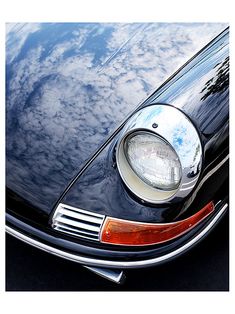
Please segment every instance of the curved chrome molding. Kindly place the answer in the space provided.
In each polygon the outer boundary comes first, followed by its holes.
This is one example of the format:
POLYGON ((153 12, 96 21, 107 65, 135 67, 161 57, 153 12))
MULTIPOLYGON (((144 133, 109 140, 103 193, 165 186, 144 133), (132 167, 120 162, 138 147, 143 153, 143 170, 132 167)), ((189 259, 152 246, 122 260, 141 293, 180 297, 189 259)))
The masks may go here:
POLYGON ((218 212, 215 216, 205 228, 196 236, 188 242, 179 248, 169 253, 162 256, 146 260, 136 261, 119 261, 105 260, 85 257, 70 253, 64 251, 50 246, 42 243, 23 234, 19 232, 8 226, 6 226, 6 232, 15 237, 21 240, 26 243, 57 256, 85 265, 90 266, 104 267, 113 268, 139 268, 153 266, 173 258, 182 253, 186 251, 192 246, 198 242, 202 237, 210 231, 215 224, 225 211, 229 204, 225 204, 218 212))
POLYGON ((202 165, 202 148, 200 139, 196 129, 186 115, 176 108, 168 105, 155 104, 142 109, 134 114, 127 123, 120 135, 120 138, 117 144, 117 166, 120 174, 127 187, 136 195, 143 200, 155 204, 160 203, 178 198, 183 198, 190 193, 196 184, 199 177, 202 165), (178 188, 171 191, 165 191, 152 187, 140 179, 134 171, 133 171, 126 158, 124 150, 124 145, 126 137, 130 134, 140 130, 153 133, 161 137, 170 144, 178 155, 182 168, 182 176, 180 184, 178 188))

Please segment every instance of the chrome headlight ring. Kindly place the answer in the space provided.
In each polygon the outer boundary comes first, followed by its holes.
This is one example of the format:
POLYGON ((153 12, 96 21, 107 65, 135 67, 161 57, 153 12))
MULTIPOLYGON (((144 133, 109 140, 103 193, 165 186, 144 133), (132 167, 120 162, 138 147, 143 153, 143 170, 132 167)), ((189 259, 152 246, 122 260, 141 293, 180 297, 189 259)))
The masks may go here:
POLYGON ((185 114, 176 108, 169 105, 155 104, 144 108, 135 113, 128 121, 120 134, 120 138, 117 144, 116 156, 118 169, 122 179, 128 188, 140 199, 150 203, 156 204, 177 199, 186 197, 196 184, 200 174, 202 163, 202 145, 197 131, 192 123, 185 114), (137 173, 127 156, 126 147, 126 143, 127 139, 139 134, 146 134, 154 136, 174 153, 178 158, 180 166, 180 178, 177 184, 172 189, 153 187, 137 173))

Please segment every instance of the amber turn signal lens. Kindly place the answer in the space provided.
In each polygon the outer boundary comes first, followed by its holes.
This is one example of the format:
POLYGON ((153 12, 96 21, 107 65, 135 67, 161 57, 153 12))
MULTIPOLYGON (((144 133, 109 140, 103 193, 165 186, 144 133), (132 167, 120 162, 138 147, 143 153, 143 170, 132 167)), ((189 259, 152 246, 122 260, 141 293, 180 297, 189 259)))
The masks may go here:
POLYGON ((199 211, 190 217, 186 219, 180 221, 169 223, 160 224, 158 223, 145 223, 125 220, 108 217, 106 218, 102 229, 101 236, 101 242, 112 244, 121 245, 137 246, 146 245, 156 244, 165 242, 173 239, 185 233, 194 227, 214 211, 214 205, 212 201, 204 207, 199 211))

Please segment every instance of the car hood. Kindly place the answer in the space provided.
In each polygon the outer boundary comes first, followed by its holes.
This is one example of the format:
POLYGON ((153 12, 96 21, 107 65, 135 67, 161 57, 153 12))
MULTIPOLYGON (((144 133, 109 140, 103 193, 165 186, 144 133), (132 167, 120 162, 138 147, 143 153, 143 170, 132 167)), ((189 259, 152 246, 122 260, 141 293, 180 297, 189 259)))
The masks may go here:
POLYGON ((102 145, 128 114, 171 74, 224 28, 225 24, 166 24, 162 23, 104 24, 97 23, 83 24, 33 24, 7 24, 6 67, 6 115, 7 187, 35 206, 45 212, 49 213, 62 193, 98 148, 102 145))

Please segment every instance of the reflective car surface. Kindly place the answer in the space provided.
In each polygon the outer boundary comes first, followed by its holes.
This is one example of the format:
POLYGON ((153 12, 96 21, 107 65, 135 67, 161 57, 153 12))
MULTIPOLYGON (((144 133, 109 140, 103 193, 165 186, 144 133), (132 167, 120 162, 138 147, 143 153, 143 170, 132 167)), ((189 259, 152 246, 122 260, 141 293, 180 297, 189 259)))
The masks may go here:
POLYGON ((163 23, 105 24, 86 23, 50 24, 8 24, 6 55, 6 91, 7 217, 7 231, 23 241, 59 256, 78 262, 96 272, 117 282, 122 281, 123 273, 120 269, 152 266, 170 259, 182 253, 195 244, 208 233, 228 208, 228 193, 221 192, 221 188, 228 180, 229 57, 228 44, 228 28, 223 24, 167 24, 163 23), (212 189, 210 179, 217 182, 212 189))

